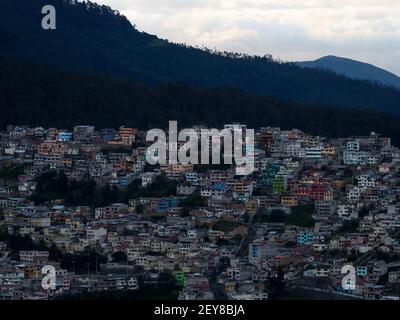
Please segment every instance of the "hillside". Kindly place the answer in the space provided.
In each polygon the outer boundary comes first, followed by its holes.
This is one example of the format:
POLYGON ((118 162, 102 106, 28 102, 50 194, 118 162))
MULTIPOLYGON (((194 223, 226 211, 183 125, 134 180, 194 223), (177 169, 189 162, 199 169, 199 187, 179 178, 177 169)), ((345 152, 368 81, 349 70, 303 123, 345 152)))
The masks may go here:
POLYGON ((262 57, 254 57, 229 53, 215 53, 169 42, 136 30, 126 18, 109 8, 90 3, 84 4, 71 0, 1 0, 0 5, 0 55, 11 57, 24 57, 28 60, 81 72, 92 72, 122 78, 138 79, 153 84, 168 82, 178 82, 206 88, 232 86, 257 94, 275 96, 283 100, 309 104, 376 109, 394 114, 399 114, 400 91, 368 82, 352 80, 331 72, 299 67, 292 63, 275 62, 270 56, 262 57), (42 30, 41 25, 41 7, 46 4, 54 4, 57 10, 57 30, 42 30))
POLYGON ((167 128, 169 120, 177 120, 180 126, 186 127, 198 124, 203 124, 215 127, 222 127, 225 123, 237 122, 246 123, 251 129, 263 126, 280 126, 284 129, 299 128, 311 133, 327 136, 345 136, 353 134, 367 134, 374 131, 393 137, 395 142, 400 143, 400 118, 371 111, 324 107, 283 102, 277 98, 253 94, 230 87, 224 87, 212 89, 199 88, 182 84, 163 84, 152 86, 136 82, 119 80, 58 70, 52 67, 28 64, 18 61, 0 60, 0 127, 4 128, 8 124, 69 128, 79 124, 92 124, 100 128, 125 125, 137 127, 141 129, 156 128, 167 128))
POLYGON ((351 78, 356 79, 360 79, 367 80, 375 82, 375 81, 383 84, 400 88, 400 78, 394 74, 370 64, 357 61, 345 58, 333 56, 327 56, 321 58, 314 61, 298 62, 296 64, 302 67, 313 68, 318 68, 323 69, 330 70, 338 74, 344 75, 351 78))

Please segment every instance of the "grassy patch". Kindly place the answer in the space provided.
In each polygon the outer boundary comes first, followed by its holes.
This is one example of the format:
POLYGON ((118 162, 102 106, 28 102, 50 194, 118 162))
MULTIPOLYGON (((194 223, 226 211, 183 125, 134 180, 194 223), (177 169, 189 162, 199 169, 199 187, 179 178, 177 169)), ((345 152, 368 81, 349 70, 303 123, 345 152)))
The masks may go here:
POLYGON ((300 227, 313 227, 315 224, 314 218, 313 220, 312 216, 312 212, 313 214, 315 208, 314 205, 305 205, 301 206, 293 207, 290 215, 286 216, 284 221, 286 225, 292 225, 300 227))
POLYGON ((214 225, 213 229, 218 231, 229 232, 233 231, 236 228, 243 225, 243 224, 239 222, 231 221, 221 220, 214 225))
POLYGON ((9 179, 17 179, 19 175, 23 175, 24 173, 24 166, 10 166, 6 167, 3 167, 0 171, 0 178, 9 179))

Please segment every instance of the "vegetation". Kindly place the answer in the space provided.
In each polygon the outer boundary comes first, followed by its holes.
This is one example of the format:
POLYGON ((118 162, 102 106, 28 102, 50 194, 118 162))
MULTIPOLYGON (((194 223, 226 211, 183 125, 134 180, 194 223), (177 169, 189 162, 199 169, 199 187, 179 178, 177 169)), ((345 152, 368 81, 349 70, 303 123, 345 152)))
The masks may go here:
POLYGON ((19 175, 23 175, 24 173, 24 166, 5 166, 7 167, 3 167, 0 171, 0 178, 9 179, 16 179, 19 175))
POLYGON ((127 262, 127 254, 125 252, 119 251, 117 252, 115 252, 112 254, 113 262, 117 263, 122 262, 127 262))
POLYGON ((226 232, 230 232, 234 230, 236 228, 243 225, 242 223, 234 221, 221 220, 217 222, 213 227, 214 230, 226 232))
POLYGON ((100 271, 100 264, 103 264, 107 262, 107 257, 99 254, 93 250, 88 250, 90 251, 85 251, 79 254, 67 254, 59 252, 58 255, 51 256, 51 261, 57 261, 61 263, 61 268, 66 269, 69 271, 73 271, 77 273, 83 274, 88 272, 93 273, 96 271, 100 271))
POLYGON ((135 290, 117 290, 113 291, 87 292, 80 294, 69 294, 57 297, 56 300, 176 300, 178 297, 180 288, 175 284, 175 280, 172 274, 164 272, 161 272, 159 276, 156 284, 145 283, 141 276, 139 276, 139 289, 135 290))
POLYGON ((89 206, 93 208, 105 206, 119 202, 127 203, 129 199, 136 199, 140 197, 164 197, 176 195, 176 182, 170 181, 164 176, 159 176, 151 186, 145 188, 141 188, 141 180, 135 180, 122 190, 115 186, 106 185, 102 186, 97 185, 94 181, 89 179, 84 181, 69 181, 64 172, 49 171, 42 174, 36 179, 37 185, 37 191, 31 196, 31 200, 38 205, 46 202, 58 199, 63 199, 66 204, 74 206, 89 206))
POLYGON ((182 84, 162 84, 155 86, 148 86, 143 84, 59 71, 52 68, 15 62, 0 61, 0 111, 2 115, 0 119, 0 128, 4 128, 8 124, 71 128, 78 123, 90 123, 98 128, 117 127, 124 125, 146 129, 150 127, 167 128, 169 120, 174 119, 183 127, 189 127, 195 124, 203 124, 219 128, 230 122, 245 122, 251 129, 267 125, 279 126, 285 129, 298 128, 310 133, 331 137, 340 136, 368 134, 373 131, 392 136, 395 142, 400 142, 400 118, 372 111, 326 107, 284 102, 274 97, 257 95, 229 87, 223 87, 211 89, 198 88, 182 84), (357 118, 357 122, 352 121, 357 118))
POLYGON ((36 178, 37 186, 37 190, 30 198, 38 205, 50 201, 63 198, 66 204, 76 206, 80 205, 82 206, 99 207, 108 205, 115 202, 118 202, 120 195, 118 188, 109 185, 99 186, 91 179, 79 182, 75 181, 68 181, 67 176, 62 172, 51 171, 41 174, 36 178))
POLYGON ((189 196, 182 200, 180 204, 181 207, 188 208, 192 209, 198 207, 202 207, 206 205, 205 200, 197 193, 194 194, 189 196))
POLYGON ((165 287, 158 285, 153 285, 147 284, 136 290, 123 290, 91 292, 85 292, 81 294, 69 294, 57 297, 56 300, 105 300, 109 301, 136 300, 177 300, 179 293, 179 288, 175 288, 165 287))
POLYGON ((262 216, 262 222, 267 223, 284 223, 287 225, 293 225, 301 227, 313 227, 315 223, 314 219, 312 218, 312 214, 315 208, 314 205, 304 205, 298 206, 292 208, 291 214, 287 215, 281 210, 274 210, 268 214, 262 216))
POLYGON ((8 245, 6 246, 11 249, 11 254, 13 258, 18 258, 18 255, 19 251, 30 250, 48 250, 47 246, 43 243, 38 243, 40 244, 35 243, 32 239, 28 237, 24 237, 17 235, 10 235, 6 232, 1 232, 0 235, 0 241, 4 242, 8 245))
POLYGON ((360 220, 369 214, 369 209, 365 206, 364 206, 360 208, 358 212, 358 217, 360 220))
POLYGON ((262 217, 262 222, 265 223, 283 223, 285 220, 285 213, 281 210, 274 210, 269 213, 270 214, 264 215, 262 217))
MULTIPOLYGON (((201 49, 175 44, 137 30, 125 17, 108 7, 89 2, 82 3, 74 0, 1 0, 0 5, 0 33, 2 41, 0 53, 6 56, 21 56, 34 61, 62 67, 81 72, 89 72, 123 78, 134 78, 151 84, 168 82, 175 83, 185 83, 196 86, 214 88, 224 86, 232 86, 253 93, 278 97, 287 101, 296 101, 304 103, 363 108, 374 108, 399 115, 398 103, 400 96, 399 90, 365 81, 355 81, 328 71, 298 67, 293 63, 285 63, 275 60, 269 55, 261 57, 206 49, 201 49), (38 26, 37 16, 31 12, 40 12, 43 5, 53 4, 57 9, 57 30, 45 32, 38 26)), ((105 107, 90 100, 97 95, 99 100, 108 95, 105 87, 95 87, 93 83, 82 81, 75 82, 90 99, 78 108, 71 95, 50 78, 45 78, 48 89, 44 91, 35 86, 29 86, 27 94, 34 93, 32 101, 22 98, 16 100, 18 106, 28 104, 24 110, 29 112, 34 107, 41 107, 35 100, 45 96, 47 90, 54 96, 62 95, 65 99, 60 107, 55 103, 51 104, 54 109, 46 119, 62 119, 55 116, 61 110, 67 113, 66 120, 76 112, 76 116, 80 123, 87 121, 81 117, 86 114, 90 120, 92 115, 105 107)), ((106 122, 108 117, 112 118, 135 100, 126 100, 126 95, 122 95, 115 103, 107 99, 107 111, 96 117, 106 122)), ((164 102, 159 100, 156 109, 149 107, 151 117, 147 118, 148 122, 137 120, 139 124, 157 124, 158 111, 164 102)), ((186 107, 178 100, 173 100, 174 92, 169 92, 170 98, 176 108, 186 107)), ((210 105, 209 109, 189 108, 205 115, 214 108, 210 105)), ((137 113, 133 109, 128 119, 134 123, 137 113)), ((147 97, 147 93, 133 90, 135 96, 147 97)), ((31 120, 38 121, 43 114, 34 115, 30 112, 31 120)), ((171 112, 168 105, 160 113, 165 116, 171 112)), ((25 116, 20 108, 14 114, 18 116, 25 116)), ((24 74, 25 79, 38 77, 34 72, 31 76, 24 74)), ((21 81, 14 89, 18 90, 25 85, 21 81)), ((258 118, 263 109, 259 109, 253 116, 258 118)), ((330 122, 321 121, 326 128, 330 122)), ((188 120, 197 119, 189 114, 188 120)), ((228 116, 228 111, 218 115, 228 116)), ((67 77, 66 82, 72 81, 67 77)))
POLYGON ((285 224, 289 225, 293 225, 301 227, 313 227, 315 223, 314 219, 312 217, 313 211, 314 213, 315 208, 314 204, 310 205, 303 205, 297 206, 292 208, 291 213, 291 214, 286 217, 285 218, 285 224))
POLYGON ((216 244, 218 247, 227 246, 231 245, 232 243, 228 240, 227 239, 223 239, 219 238, 218 240, 217 238, 216 244))
POLYGON ((100 128, 124 125, 147 129, 151 127, 167 127, 168 121, 174 119, 186 127, 195 124, 204 124, 217 127, 229 122, 242 122, 253 128, 268 125, 289 129, 296 127, 312 134, 327 136, 340 136, 368 134, 373 131, 393 137, 394 142, 400 142, 400 118, 368 109, 377 108, 382 111, 399 114, 400 91, 364 81, 351 80, 326 71, 300 68, 292 64, 275 61, 270 57, 253 57, 227 53, 216 53, 173 44, 150 35, 138 32, 125 18, 105 6, 58 0, 39 0, 35 1, 5 0, 0 3, 0 26, 2 41, 0 48, 0 127, 4 128, 8 124, 24 124, 70 128, 78 123, 90 123, 100 128), (59 20, 55 37, 53 32, 44 32, 38 28, 36 18, 28 12, 40 12, 42 4, 56 4, 59 20), (35 65, 29 58, 34 53, 35 65), (43 66, 38 63, 50 64, 54 67, 43 66), (150 82, 150 86, 136 80, 150 82))
POLYGON ((336 236, 351 233, 358 232, 359 222, 358 220, 345 220, 342 225, 334 234, 336 236))
POLYGON ((77 254, 72 254, 64 253, 55 246, 48 247, 44 242, 35 242, 30 237, 17 235, 9 235, 5 233, 0 233, 0 241, 3 241, 7 243, 7 247, 11 249, 11 256, 17 260, 19 256, 19 251, 32 250, 45 251, 49 251, 49 261, 60 262, 62 268, 79 273, 87 273, 89 268, 90 272, 94 272, 97 264, 97 270, 100 271, 100 263, 107 263, 107 258, 99 254, 94 250, 90 250, 77 254))
POLYGON ((120 201, 126 203, 130 199, 136 199, 142 197, 164 197, 175 196, 176 192, 177 182, 175 181, 169 180, 163 175, 157 177, 155 181, 150 185, 144 188, 141 187, 141 180, 135 180, 129 184, 129 185, 123 192, 120 197, 120 201))

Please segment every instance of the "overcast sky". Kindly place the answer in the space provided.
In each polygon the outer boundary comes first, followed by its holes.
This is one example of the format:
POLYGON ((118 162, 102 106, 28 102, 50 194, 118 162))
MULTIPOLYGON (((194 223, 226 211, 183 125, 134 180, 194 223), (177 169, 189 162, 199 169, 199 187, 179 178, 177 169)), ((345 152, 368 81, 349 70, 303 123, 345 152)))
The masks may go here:
POLYGON ((347 57, 371 63, 400 75, 400 0, 93 0, 97 2, 109 5, 125 15, 141 30, 175 42, 183 42, 188 44, 252 54, 264 54, 269 53, 278 58, 294 61, 311 60, 330 54, 347 57))

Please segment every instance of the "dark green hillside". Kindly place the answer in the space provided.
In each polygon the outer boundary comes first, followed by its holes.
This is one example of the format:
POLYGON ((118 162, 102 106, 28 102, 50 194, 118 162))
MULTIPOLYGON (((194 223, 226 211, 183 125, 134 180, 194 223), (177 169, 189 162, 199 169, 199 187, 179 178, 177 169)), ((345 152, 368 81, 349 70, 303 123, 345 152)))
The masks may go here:
POLYGON ((63 71, 48 67, 18 62, 0 61, 0 125, 3 129, 7 124, 34 125, 62 127, 70 127, 80 124, 92 124, 98 127, 117 127, 121 125, 134 126, 143 129, 154 127, 166 128, 169 120, 178 120, 180 126, 191 126, 195 124, 204 124, 220 128, 225 123, 238 122, 246 123, 251 128, 270 125, 287 129, 299 128, 311 133, 329 136, 346 136, 352 134, 369 134, 372 130, 388 135, 400 142, 400 118, 372 111, 326 107, 288 103, 273 97, 257 95, 238 89, 227 87, 208 89, 181 84, 163 84, 152 86, 136 82, 124 81, 63 71))
MULTIPOLYGON (((352 80, 331 72, 298 67, 294 64, 276 62, 270 56, 256 57, 227 53, 215 53, 169 42, 136 30, 127 19, 108 7, 90 3, 82 3, 71 0, 0 0, 0 54, 13 57, 22 56, 34 61, 79 71, 90 71, 120 77, 133 78, 151 83, 172 82, 181 82, 191 85, 203 87, 212 87, 231 86, 262 95, 274 95, 285 101, 362 108, 371 108, 399 115, 400 91, 368 82, 352 80), (41 7, 46 4, 53 4, 57 11, 57 30, 42 30, 41 25, 41 7)), ((88 115, 93 111, 87 110, 88 115)))

